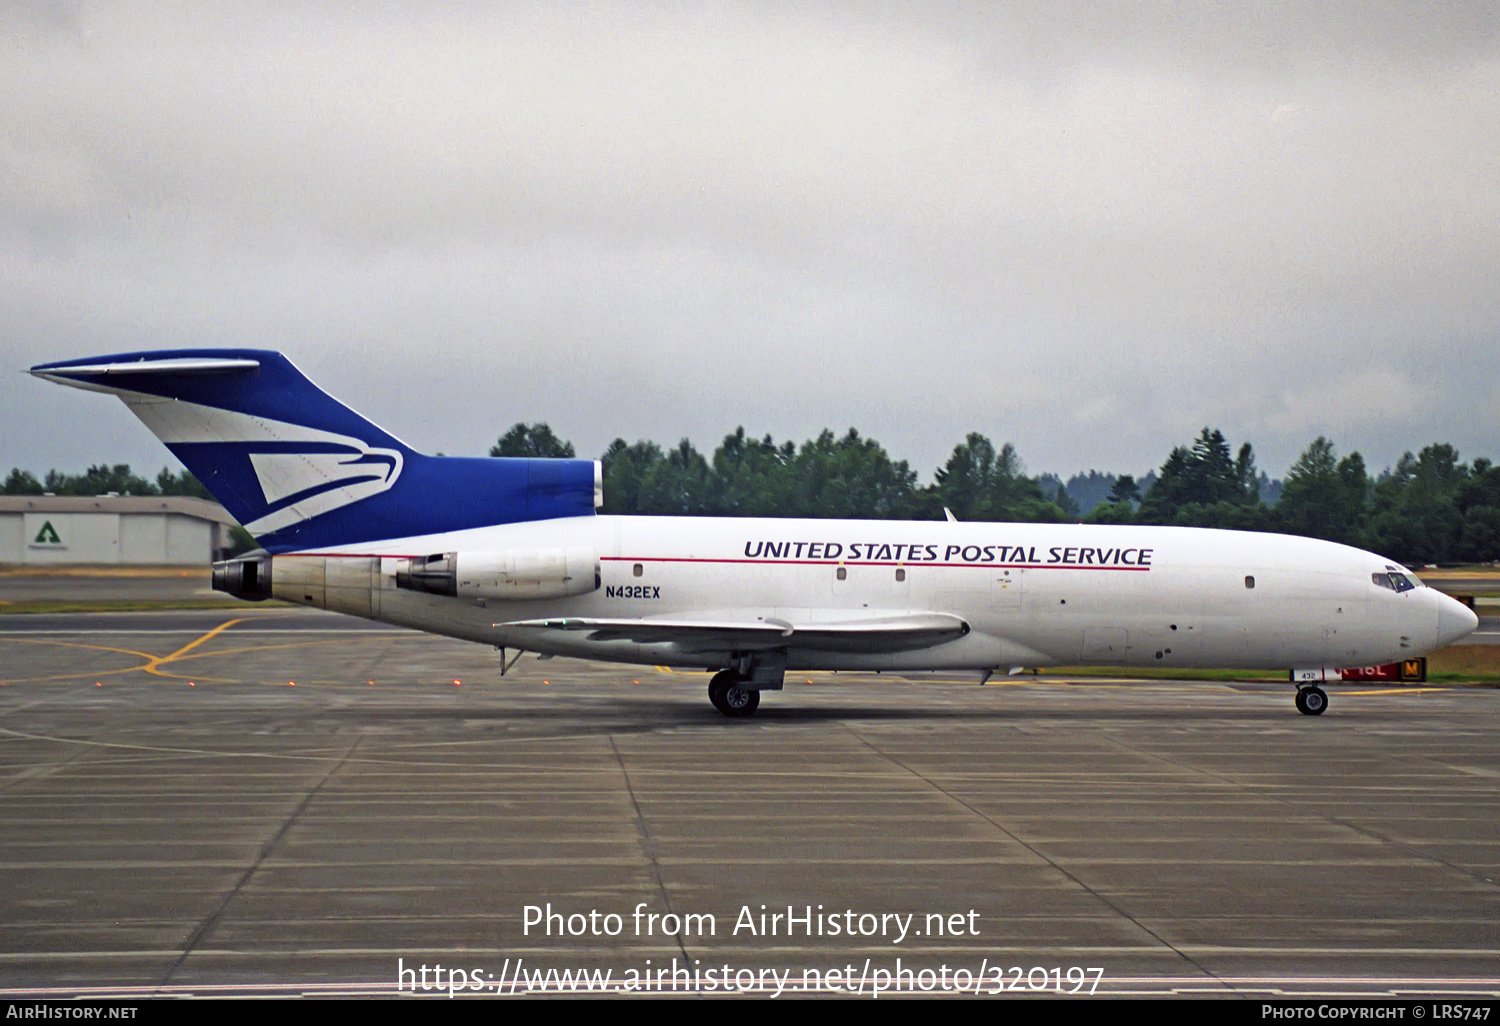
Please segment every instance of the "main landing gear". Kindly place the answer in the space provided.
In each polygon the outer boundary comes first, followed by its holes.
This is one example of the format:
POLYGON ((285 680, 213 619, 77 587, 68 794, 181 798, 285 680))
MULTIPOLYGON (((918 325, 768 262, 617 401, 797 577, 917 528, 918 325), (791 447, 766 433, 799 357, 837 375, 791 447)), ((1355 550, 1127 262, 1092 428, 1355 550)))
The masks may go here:
POLYGON ((1320 688, 1314 685, 1298 687, 1295 703, 1296 707, 1302 714, 1316 716, 1326 712, 1328 701, 1326 693, 1320 688))
POLYGON ((710 700, 716 709, 726 716, 735 717, 747 717, 754 714, 759 705, 760 691, 746 688, 744 678, 732 670, 725 670, 718 673, 711 679, 708 689, 710 700))

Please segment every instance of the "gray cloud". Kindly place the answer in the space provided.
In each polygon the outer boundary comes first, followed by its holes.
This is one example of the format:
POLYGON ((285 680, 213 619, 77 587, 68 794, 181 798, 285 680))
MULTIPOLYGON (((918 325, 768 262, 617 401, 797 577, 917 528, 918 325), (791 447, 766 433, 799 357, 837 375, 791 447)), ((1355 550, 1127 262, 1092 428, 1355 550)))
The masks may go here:
MULTIPOLYGON (((212 344, 280 347, 329 389, 423 449, 477 453, 515 419, 543 419, 593 453, 617 435, 712 445, 735 426, 792 438, 853 424, 926 472, 970 429, 1015 441, 1032 470, 1102 467, 1141 472, 1206 423, 1255 442, 1263 465, 1278 472, 1319 432, 1383 465, 1410 446, 1449 439, 1468 455, 1495 455, 1500 195, 1500 49, 1491 5, 1252 5, 1185 13, 1179 4, 890 7, 863 5, 435 5, 374 9, 336 4, 121 4, 17 4, 0 22, 0 307, 6 365, 127 348, 212 344)), ((0 382, 0 464, 44 469, 111 457, 156 467, 166 456, 125 414, 12 374, 0 382)))

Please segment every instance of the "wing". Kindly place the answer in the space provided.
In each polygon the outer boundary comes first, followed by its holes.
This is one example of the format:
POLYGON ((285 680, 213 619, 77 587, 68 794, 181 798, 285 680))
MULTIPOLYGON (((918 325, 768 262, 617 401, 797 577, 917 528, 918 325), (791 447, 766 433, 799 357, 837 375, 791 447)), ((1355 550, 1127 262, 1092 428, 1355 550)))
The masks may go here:
POLYGON ((971 629, 961 617, 942 613, 920 613, 856 620, 796 623, 771 617, 740 620, 559 618, 494 623, 496 628, 556 630, 588 632, 588 641, 629 641, 642 644, 674 644, 683 652, 740 651, 791 649, 861 653, 886 653, 926 648, 965 636, 971 629))

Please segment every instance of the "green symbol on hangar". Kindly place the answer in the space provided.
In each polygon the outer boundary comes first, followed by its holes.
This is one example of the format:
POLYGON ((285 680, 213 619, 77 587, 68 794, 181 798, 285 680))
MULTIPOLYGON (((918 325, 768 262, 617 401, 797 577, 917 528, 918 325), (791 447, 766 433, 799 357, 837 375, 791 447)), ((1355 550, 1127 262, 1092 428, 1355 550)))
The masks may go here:
POLYGON ((46 521, 39 531, 33 543, 36 545, 62 545, 61 538, 53 526, 50 521, 46 521))

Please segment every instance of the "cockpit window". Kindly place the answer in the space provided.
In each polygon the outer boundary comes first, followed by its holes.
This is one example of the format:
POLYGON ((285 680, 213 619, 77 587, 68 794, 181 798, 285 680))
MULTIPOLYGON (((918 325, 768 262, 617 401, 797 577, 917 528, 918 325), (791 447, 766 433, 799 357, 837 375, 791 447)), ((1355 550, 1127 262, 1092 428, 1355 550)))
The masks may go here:
POLYGON ((1415 589, 1418 585, 1409 577, 1403 573, 1393 571, 1388 573, 1375 573, 1371 575, 1373 584, 1395 591, 1399 593, 1415 589))

